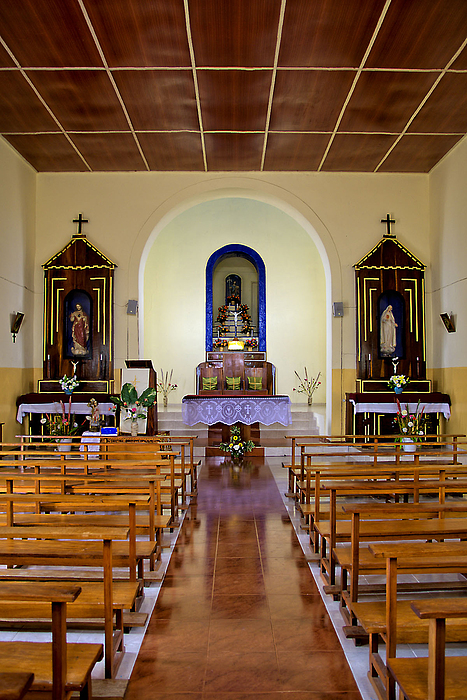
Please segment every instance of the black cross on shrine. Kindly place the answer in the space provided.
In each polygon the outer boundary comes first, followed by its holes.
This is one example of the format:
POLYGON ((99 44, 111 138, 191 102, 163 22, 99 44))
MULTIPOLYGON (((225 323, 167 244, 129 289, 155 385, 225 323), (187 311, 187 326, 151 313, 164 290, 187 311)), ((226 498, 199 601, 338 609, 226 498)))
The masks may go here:
POLYGON ((82 214, 80 213, 77 219, 74 219, 73 222, 78 224, 77 229, 77 234, 81 234, 82 232, 82 224, 84 223, 88 223, 88 220, 83 218, 82 214))
POLYGON ((387 214, 386 218, 381 220, 381 223, 385 223, 387 227, 387 231, 385 235, 386 236, 391 236, 395 235, 391 232, 391 224, 395 223, 395 220, 391 219, 389 214, 387 214))

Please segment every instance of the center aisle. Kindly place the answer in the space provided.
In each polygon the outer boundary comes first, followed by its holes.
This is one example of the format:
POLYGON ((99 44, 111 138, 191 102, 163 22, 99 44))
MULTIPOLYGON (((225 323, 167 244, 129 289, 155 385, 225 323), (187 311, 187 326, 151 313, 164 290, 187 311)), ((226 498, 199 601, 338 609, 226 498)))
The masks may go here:
POLYGON ((197 499, 187 514, 125 695, 126 700, 246 700, 259 696, 263 700, 360 700, 360 695, 269 468, 262 459, 238 470, 208 458, 200 474, 197 499))

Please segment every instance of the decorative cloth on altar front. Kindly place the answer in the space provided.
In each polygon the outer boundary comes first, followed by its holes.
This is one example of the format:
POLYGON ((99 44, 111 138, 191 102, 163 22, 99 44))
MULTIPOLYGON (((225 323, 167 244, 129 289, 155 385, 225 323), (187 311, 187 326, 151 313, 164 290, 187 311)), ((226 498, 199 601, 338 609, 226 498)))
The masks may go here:
POLYGON ((193 426, 200 422, 209 425, 220 423, 232 425, 238 422, 248 425, 258 422, 268 426, 277 423, 285 426, 292 424, 290 397, 283 395, 274 395, 257 397, 251 396, 237 396, 233 397, 221 396, 206 396, 193 395, 182 397, 182 417, 185 424, 193 426))

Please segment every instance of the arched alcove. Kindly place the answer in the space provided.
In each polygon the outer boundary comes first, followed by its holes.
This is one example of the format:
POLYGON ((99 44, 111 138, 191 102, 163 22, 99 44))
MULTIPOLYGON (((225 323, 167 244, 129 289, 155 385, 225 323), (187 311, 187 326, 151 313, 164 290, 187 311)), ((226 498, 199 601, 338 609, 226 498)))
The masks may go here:
POLYGON ((262 351, 266 351, 266 284, 265 265, 260 255, 254 250, 246 246, 239 244, 231 244, 222 247, 211 255, 206 266, 206 279, 205 283, 206 295, 206 324, 205 347, 206 351, 212 350, 213 322, 213 274, 217 264, 222 260, 229 256, 235 256, 244 257, 252 263, 256 269, 258 274, 258 349, 262 351))
POLYGON ((226 247, 239 245, 258 253, 267 272, 267 284, 264 288, 265 314, 263 347, 267 347, 268 358, 277 368, 276 392, 288 394, 297 402, 303 402, 303 396, 292 391, 297 382, 293 370, 302 370, 306 364, 309 374, 322 373, 323 382, 314 398, 317 403, 327 403, 326 413, 330 422, 332 393, 331 354, 331 281, 329 260, 315 228, 299 211, 279 200, 244 190, 213 192, 178 203, 147 231, 148 236, 140 262, 140 356, 151 357, 156 368, 173 369, 179 389, 173 395, 174 400, 195 390, 194 368, 203 360, 206 349, 206 265, 210 257, 226 247))

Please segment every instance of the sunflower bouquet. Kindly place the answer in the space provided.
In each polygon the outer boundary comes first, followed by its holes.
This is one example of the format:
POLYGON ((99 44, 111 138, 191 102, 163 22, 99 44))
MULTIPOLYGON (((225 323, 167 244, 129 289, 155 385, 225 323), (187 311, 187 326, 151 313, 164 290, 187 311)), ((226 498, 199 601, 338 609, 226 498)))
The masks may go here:
POLYGON ((231 427, 230 434, 230 440, 227 442, 220 443, 219 448, 223 451, 230 454, 233 459, 243 457, 244 454, 253 450, 255 446, 252 440, 244 441, 241 440, 240 428, 237 424, 231 427))

